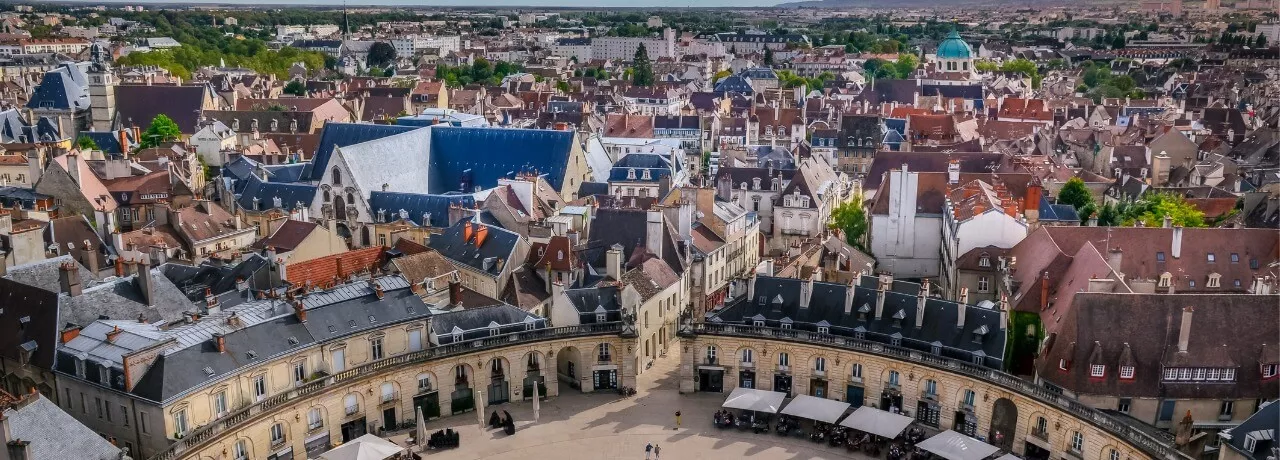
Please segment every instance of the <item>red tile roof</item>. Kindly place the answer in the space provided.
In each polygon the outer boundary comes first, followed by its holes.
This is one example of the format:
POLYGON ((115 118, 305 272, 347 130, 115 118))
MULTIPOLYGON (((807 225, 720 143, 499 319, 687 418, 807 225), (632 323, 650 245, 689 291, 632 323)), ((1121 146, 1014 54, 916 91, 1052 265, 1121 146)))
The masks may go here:
POLYGON ((379 266, 383 258, 384 248, 379 246, 375 246, 305 261, 291 263, 286 266, 286 281, 294 285, 307 285, 319 287, 328 287, 346 280, 350 275, 367 272, 379 266))

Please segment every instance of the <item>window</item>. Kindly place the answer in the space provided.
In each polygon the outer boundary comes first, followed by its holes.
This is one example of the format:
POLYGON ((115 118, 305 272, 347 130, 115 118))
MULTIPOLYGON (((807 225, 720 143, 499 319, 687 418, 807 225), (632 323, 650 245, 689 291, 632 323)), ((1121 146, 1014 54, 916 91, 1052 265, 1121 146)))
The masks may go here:
POLYGON ((1195 370, 1193 380, 1201 381, 1206 380, 1208 370, 1205 368, 1197 368, 1195 370))
POLYGON ((984 293, 989 292, 990 286, 990 281, 989 277, 985 276, 980 276, 978 279, 978 292, 984 293))
POLYGON ((324 426, 321 410, 320 408, 312 408, 308 413, 308 431, 312 431, 320 428, 324 426))
POLYGON ((1222 372, 1224 372, 1223 380, 1234 381, 1235 379, 1235 369, 1231 368, 1233 369, 1226 369, 1222 372))
POLYGON ((598 345, 598 361, 603 362, 607 362, 611 361, 611 355, 610 348, 608 343, 602 343, 598 345))
POLYGON ((285 439, 284 432, 284 428, 282 423, 277 423, 272 425, 270 429, 270 433, 271 445, 274 446, 284 443, 285 439))
POLYGON ((1206 285, 1206 287, 1211 288, 1216 288, 1220 287, 1220 274, 1215 273, 1211 273, 1208 278, 1206 285))
POLYGON ((972 390, 966 389, 963 395, 963 404, 971 407, 975 405, 976 393, 972 390))
POLYGON ((1084 442, 1084 438, 1082 433, 1077 431, 1073 433, 1071 443, 1071 451, 1078 454, 1082 452, 1084 442))
POLYGON ((753 322, 753 326, 758 327, 765 327, 765 322, 762 320, 756 320, 753 322))
POLYGON ((104 418, 104 412, 101 398, 95 397, 95 405, 98 418, 104 418))
POLYGON ((1221 416, 1232 416, 1233 412, 1234 401, 1228 401, 1230 400, 1221 402, 1220 413, 1221 416))
POLYGON ((1109 456, 1109 460, 1120 460, 1120 453, 1115 449, 1110 449, 1109 456))
POLYGON ((1130 379, 1134 378, 1135 370, 1133 366, 1120 366, 1120 379, 1130 379))
POLYGON ((345 371, 345 349, 336 349, 331 351, 331 363, 334 373, 345 371))
POLYGON ((789 357, 788 353, 784 352, 780 352, 778 355, 778 363, 779 367, 789 367, 789 357))
POLYGON ((1212 264, 1216 262, 1216 258, 1214 253, 1207 253, 1206 256, 1206 262, 1212 264))
POLYGON ((148 413, 144 412, 139 412, 139 423, 142 433, 147 434, 149 433, 148 413))
POLYGON ((743 349, 741 355, 741 363, 753 363, 753 349, 743 349))
POLYGON ((120 406, 121 414, 121 418, 125 427, 128 427, 129 425, 128 407, 123 405, 120 406))
POLYGON ((214 414, 219 417, 228 413, 227 406, 226 391, 221 391, 213 395, 213 404, 214 414))
POLYGON ((1095 364, 1090 366, 1090 377, 1104 377, 1105 373, 1105 365, 1099 365, 1095 364))
POLYGON ((1130 409, 1131 405, 1131 398, 1122 398, 1118 400, 1117 411, 1123 413, 1128 413, 1130 409))
POLYGON ((1235 264, 1239 263, 1239 254, 1237 253, 1231 253, 1230 256, 1230 263, 1235 264))
POLYGON ((898 386, 900 380, 898 371, 889 371, 889 385, 894 386, 898 386))
POLYGON ((246 441, 240 440, 235 443, 233 451, 235 460, 247 460, 248 458, 247 448, 246 441))
POLYGON ((792 327, 792 323, 788 322, 784 322, 780 324, 780 325, 782 329, 791 329, 792 327))
POLYGON ((307 378, 305 367, 305 361, 303 362, 299 362, 294 364, 293 369, 293 376, 295 385, 301 384, 305 382, 307 378))
POLYGON ((984 254, 979 260, 978 265, 981 267, 990 267, 990 257, 984 254))
POLYGON ((937 393, 937 382, 931 379, 925 380, 924 392, 926 397, 936 397, 937 393))
POLYGON ((266 379, 265 375, 260 375, 255 377, 253 383, 253 390, 255 399, 260 400, 264 398, 267 393, 266 379))
POLYGON ((1035 431, 1036 433, 1047 434, 1047 419, 1044 417, 1038 417, 1036 421, 1035 431))
POLYGON ((850 374, 851 380, 858 381, 862 381, 862 372, 863 370, 861 364, 857 363, 851 364, 851 370, 850 374))
POLYGON ((172 415, 174 430, 177 435, 185 435, 187 430, 187 419, 186 408, 175 411, 172 415))
POLYGON ((409 347, 409 351, 413 352, 416 351, 420 351, 423 349, 422 342, 422 335, 423 331, 420 329, 415 329, 408 331, 409 347))
MULTIPOLYGON (((395 398, 395 388, 394 384, 388 382, 381 385, 381 401, 385 403, 393 401, 395 398)), ((501 361, 495 359, 495 364, 500 365, 501 361)))
POLYGON ((1193 369, 1189 368, 1181 368, 1179 371, 1179 380, 1190 380, 1192 376, 1193 369))
POLYGON ((1165 368, 1164 373, 1164 380, 1176 380, 1178 373, 1178 369, 1174 368, 1165 368))
POLYGON ((370 346, 372 359, 377 360, 383 359, 383 355, 382 338, 375 338, 370 340, 370 346))
POLYGON ((715 363, 717 355, 717 347, 714 345, 709 345, 706 349, 706 359, 708 363, 715 363))
POLYGON ((819 358, 815 358, 814 365, 814 370, 817 372, 825 372, 825 358, 821 357, 817 357, 819 358))
POLYGON ((606 322, 606 313, 602 312, 598 312, 600 313, 596 313, 595 318, 596 316, 596 322, 601 323, 606 322))
POLYGON ((1269 378, 1273 377, 1277 375, 1278 365, 1276 364, 1265 364, 1261 366, 1262 368, 1262 372, 1263 378, 1269 378))
POLYGON ((430 375, 423 373, 425 374, 419 374, 417 378, 417 387, 419 392, 425 392, 430 391, 432 387, 430 375))
POLYGON ((1171 273, 1166 272, 1161 275, 1158 283, 1158 287, 1165 288, 1169 287, 1171 285, 1172 277, 1171 273))
POLYGON ((344 399, 344 403, 345 411, 346 415, 352 415, 358 412, 359 409, 359 405, 357 397, 355 394, 348 394, 344 399))
POLYGON ((1162 263, 1166 261, 1164 252, 1157 252, 1156 255, 1156 260, 1158 263, 1162 263))

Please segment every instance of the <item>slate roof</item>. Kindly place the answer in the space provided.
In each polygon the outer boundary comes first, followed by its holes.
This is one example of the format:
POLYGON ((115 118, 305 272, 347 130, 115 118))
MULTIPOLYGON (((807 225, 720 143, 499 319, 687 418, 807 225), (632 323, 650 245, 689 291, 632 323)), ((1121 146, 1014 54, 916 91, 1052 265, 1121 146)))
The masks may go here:
POLYGON ((86 110, 90 105, 88 90, 88 79, 85 69, 89 63, 73 63, 67 62, 45 73, 42 78, 41 82, 33 91, 27 105, 28 108, 41 109, 86 110))
POLYGON ((157 115, 164 114, 173 120, 180 127, 182 134, 193 134, 198 130, 207 91, 207 86, 129 85, 120 85, 115 88, 116 106, 116 126, 123 128, 137 126, 145 131, 157 115))
POLYGON ((326 170, 335 147, 343 147, 385 137, 419 128, 393 125, 384 125, 348 123, 331 123, 324 124, 318 147, 313 157, 307 180, 318 181, 326 170))
POLYGON ((314 185, 304 184, 269 182, 263 182, 255 176, 251 175, 246 179, 242 181, 243 189, 235 198, 238 205, 244 210, 267 210, 275 208, 275 202, 278 197, 280 204, 280 208, 285 211, 292 211, 298 208, 300 202, 302 208, 309 208, 316 194, 317 187, 314 185))
MULTIPOLYGON (((768 327, 779 327, 782 322, 790 322, 793 330, 816 331, 819 324, 825 321, 831 334, 853 337, 862 332, 867 340, 889 343, 894 336, 901 338, 901 346, 931 354, 933 343, 941 343, 943 356, 970 361, 977 352, 985 355, 983 365, 997 369, 1002 367, 1006 336, 999 311, 975 306, 965 306, 964 328, 957 328, 958 310, 962 305, 933 297, 926 300, 922 327, 915 327, 918 294, 885 291, 881 318, 875 319, 875 312, 879 294, 878 289, 855 286, 849 313, 844 312, 848 285, 819 282, 814 282, 808 308, 800 308, 801 286, 806 280, 757 276, 754 282, 753 298, 743 298, 716 313, 710 321, 718 323, 734 323, 752 325, 756 319, 763 320, 768 327)), ((862 283, 875 283, 875 278, 863 276, 862 283)))
POLYGON ((469 192, 474 186, 489 187, 497 184, 497 180, 518 172, 533 171, 545 175, 545 180, 556 190, 561 190, 576 134, 569 131, 518 129, 453 127, 431 127, 431 166, 428 181, 434 193, 457 191, 469 192))
POLYGON ((502 334, 527 330, 526 323, 532 323, 534 328, 539 329, 548 327, 547 320, 510 305, 501 305, 478 308, 471 308, 434 315, 430 324, 434 334, 436 334, 440 345, 455 343, 454 331, 462 331, 462 340, 471 340, 490 336, 494 327, 502 334))
POLYGON ((160 272, 153 268, 147 274, 151 279, 152 298, 150 305, 144 300, 137 274, 92 286, 84 286, 81 295, 60 297, 60 308, 59 322, 87 325, 104 316, 111 319, 132 320, 143 318, 148 322, 177 320, 182 318, 184 312, 192 309, 192 305, 183 292, 179 289, 160 272))
POLYGON ((232 291, 237 290, 237 280, 246 280, 248 289, 267 287, 267 274, 268 260, 260 255, 253 253, 248 255, 239 263, 235 265, 215 264, 207 261, 197 266, 173 263, 165 263, 158 267, 161 273, 167 278, 192 301, 204 301, 207 293, 222 297, 232 291))
POLYGON ((101 270, 108 267, 106 245, 88 221, 84 215, 71 215, 50 220, 50 224, 46 229, 45 242, 58 245, 59 253, 65 254, 69 253, 83 266, 89 266, 88 255, 82 250, 85 246, 83 242, 88 241, 94 249, 91 254, 97 258, 97 265, 101 270))
POLYGON ((649 182, 656 183, 660 181, 662 177, 672 175, 676 167, 671 164, 670 159, 663 155, 643 153, 632 153, 617 161, 611 169, 609 178, 610 182, 624 181, 629 182, 649 182), (651 174, 646 180, 643 173, 647 170, 651 174), (629 178, 629 174, 634 170, 634 178, 629 178))
POLYGON ((731 75, 718 81, 713 90, 718 93, 733 92, 751 95, 754 90, 750 84, 750 80, 741 75, 731 75))
POLYGON ((130 151, 137 146, 137 140, 133 138, 133 132, 130 130, 125 130, 126 138, 129 142, 129 146, 122 146, 117 132, 112 131, 108 132, 84 131, 79 133, 79 137, 86 137, 94 141, 100 150, 108 154, 121 154, 126 151, 130 151))
POLYGON ((448 226, 449 210, 452 205, 458 205, 467 209, 474 208, 476 201, 473 195, 440 195, 375 191, 370 193, 369 206, 375 213, 379 210, 386 210, 388 219, 397 219, 403 217, 419 226, 435 227, 439 228, 448 226), (429 214, 429 221, 425 220, 429 214))
POLYGON ((6 407, 1 417, 6 419, 6 425, 12 430, 9 434, 11 439, 29 442, 28 448, 32 459, 47 460, 118 460, 121 456, 121 449, 78 421, 49 399, 37 394, 32 396, 34 400, 13 408, 6 407))
POLYGON ((318 224, 311 222, 307 222, 289 219, 279 227, 269 236, 259 240, 251 246, 257 249, 273 248, 280 253, 291 251, 295 249, 314 231, 318 224))
POLYGON ((20 350, 25 346, 31 353, 26 362, 40 369, 52 368, 58 333, 63 325, 59 323, 58 312, 58 295, 56 289, 51 291, 6 278, 0 278, 0 303, 3 307, 6 321, 0 321, 0 355, 17 363, 23 362, 20 350))
POLYGON ((59 140, 63 138, 58 131, 56 124, 47 117, 39 117, 34 126, 16 109, 0 111, 0 143, 30 143, 59 140))
POLYGON ((576 289, 569 289, 564 292, 571 305, 578 310, 579 324, 592 324, 597 323, 597 313, 606 313, 605 322, 621 321, 622 299, 621 288, 614 284, 608 284, 590 288, 576 289))
POLYGON ((1272 401, 1259 408, 1260 409, 1239 425, 1218 433, 1223 439, 1223 448, 1229 448, 1234 450, 1248 460, 1262 460, 1273 457, 1277 434, 1280 434, 1280 404, 1272 401), (1246 449, 1247 442, 1252 437, 1253 451, 1246 449))
POLYGON ((457 264, 468 266, 474 270, 495 277, 501 274, 500 259, 503 265, 522 262, 511 259, 520 240, 520 235, 498 226, 463 220, 447 228, 441 234, 433 234, 428 246, 440 252, 440 254, 457 264))
MULTIPOLYGON (((70 261, 79 264, 71 255, 61 255, 59 256, 9 267, 3 277, 30 286, 56 293, 61 292, 59 281, 60 277, 59 265, 70 261)), ((88 287, 94 279, 87 269, 80 265, 78 269, 78 276, 82 287, 88 287)))

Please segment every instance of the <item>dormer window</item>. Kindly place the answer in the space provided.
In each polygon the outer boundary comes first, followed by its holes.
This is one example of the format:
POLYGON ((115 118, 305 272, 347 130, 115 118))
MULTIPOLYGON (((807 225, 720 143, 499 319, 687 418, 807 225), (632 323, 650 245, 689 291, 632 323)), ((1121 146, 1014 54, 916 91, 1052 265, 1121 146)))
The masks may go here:
MULTIPOLYGON (((753 178, 752 179, 752 187, 755 191, 760 189, 761 182, 761 178, 757 177, 753 178)), ((745 189, 745 182, 744 184, 743 183, 745 189)))
POLYGON ((1217 273, 1211 273, 1208 278, 1206 285, 1207 288, 1216 288, 1220 287, 1220 279, 1221 275, 1217 273))
POLYGON ((605 322, 606 320, 606 313, 600 312, 602 313, 596 313, 596 322, 601 323, 605 322))
POLYGON ((1261 365, 1262 375, 1264 379, 1269 378, 1275 377, 1280 369, 1280 365, 1272 363, 1274 364, 1265 364, 1261 365))
POLYGON ((765 327, 765 322, 762 320, 755 320, 752 324, 756 327, 765 327))
POLYGON ((642 171, 642 178, 645 180, 651 180, 651 173, 649 169, 646 169, 642 171))
POLYGON ((829 334, 829 327, 825 326, 819 326, 816 331, 820 334, 829 334))
POLYGON ((1064 371, 1068 370, 1069 366, 1069 362, 1065 359, 1060 359, 1058 365, 1059 369, 1064 371))
POLYGON ((1171 285, 1172 277, 1171 273, 1166 272, 1161 275, 1158 283, 1158 287, 1165 288, 1169 287, 1171 285))
POLYGON ((1121 366, 1119 371, 1121 379, 1133 379, 1135 374, 1135 368, 1132 366, 1121 366))
POLYGON ((978 265, 981 267, 990 267, 990 258, 987 254, 983 254, 979 260, 978 265))
POLYGON ((1106 366, 1102 365, 1095 364, 1090 366, 1090 377, 1104 377, 1105 373, 1105 367, 1106 366))
POLYGON ((634 168, 629 168, 627 174, 627 178, 632 180, 636 179, 636 172, 634 168))
POLYGON ((1210 264, 1212 264, 1216 262, 1216 257, 1214 253, 1207 253, 1206 256, 1206 262, 1210 264))

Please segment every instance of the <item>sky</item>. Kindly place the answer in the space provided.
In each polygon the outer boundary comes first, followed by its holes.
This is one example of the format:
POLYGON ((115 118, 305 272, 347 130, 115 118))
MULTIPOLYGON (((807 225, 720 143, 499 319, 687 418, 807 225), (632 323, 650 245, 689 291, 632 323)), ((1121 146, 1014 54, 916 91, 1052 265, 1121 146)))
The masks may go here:
MULTIPOLYGON (((422 7, 439 6, 462 7, 504 6, 537 7, 615 8, 638 7, 685 8, 690 7, 769 7, 788 0, 348 0, 347 4, 351 6, 407 6, 422 7)), ((268 0, 264 1, 248 0, 178 0, 173 3, 293 6, 341 6, 344 0, 268 0)), ((152 3, 146 0, 113 0, 112 3, 141 4, 152 3)))

